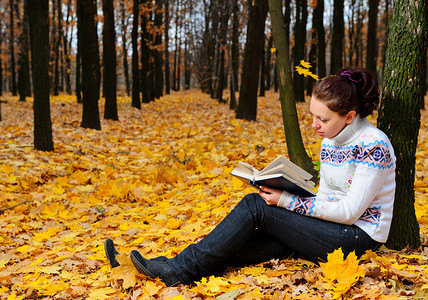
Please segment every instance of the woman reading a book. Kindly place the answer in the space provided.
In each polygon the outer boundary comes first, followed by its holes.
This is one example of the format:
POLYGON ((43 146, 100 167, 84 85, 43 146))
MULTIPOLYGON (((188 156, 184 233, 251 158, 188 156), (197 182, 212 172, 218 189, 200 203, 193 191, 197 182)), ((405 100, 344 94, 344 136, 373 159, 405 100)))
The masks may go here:
MULTIPOLYGON (((281 259, 295 255, 316 262, 326 260, 327 255, 340 247, 346 255, 354 251, 358 256, 370 249, 375 250, 387 240, 392 218, 395 187, 395 158, 393 149, 386 135, 368 122, 367 118, 379 105, 379 91, 377 79, 368 70, 360 68, 349 68, 344 70, 337 76, 331 76, 319 82, 314 89, 310 105, 310 109, 313 116, 313 127, 323 139, 320 151, 321 168, 318 193, 313 197, 301 197, 287 192, 262 186, 260 192, 247 195, 236 206, 216 227, 216 228, 198 243, 190 245, 172 259, 161 257, 146 260, 136 249, 131 252, 131 258, 138 271, 152 278, 159 277, 166 285, 188 284, 223 270, 229 266, 239 266, 263 262, 275 258, 281 259)), ((116 252, 112 240, 108 239, 105 243, 106 255, 113 268, 119 265, 115 258, 116 252)))

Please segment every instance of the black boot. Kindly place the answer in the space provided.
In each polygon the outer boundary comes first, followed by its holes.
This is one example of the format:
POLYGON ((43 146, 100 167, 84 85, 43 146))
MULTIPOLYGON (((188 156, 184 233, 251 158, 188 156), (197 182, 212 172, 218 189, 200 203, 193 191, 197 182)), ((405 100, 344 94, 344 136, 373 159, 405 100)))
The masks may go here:
POLYGON ((181 282, 177 277, 172 269, 165 260, 155 260, 157 259, 149 260, 145 259, 137 250, 133 250, 130 255, 132 261, 137 270, 141 273, 153 279, 159 277, 161 281, 165 283, 168 286, 172 286, 177 285, 181 282))
POLYGON ((106 239, 104 245, 105 252, 106 256, 109 261, 112 268, 114 268, 120 266, 119 262, 115 259, 115 256, 119 254, 115 249, 113 241, 110 239, 106 239))

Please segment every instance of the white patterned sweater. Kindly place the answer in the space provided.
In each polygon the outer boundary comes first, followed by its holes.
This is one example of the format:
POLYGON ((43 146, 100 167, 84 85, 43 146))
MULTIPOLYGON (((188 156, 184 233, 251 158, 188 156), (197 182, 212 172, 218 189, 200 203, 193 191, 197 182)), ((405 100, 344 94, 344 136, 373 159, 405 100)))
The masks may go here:
POLYGON ((384 133, 369 123, 366 118, 362 118, 358 116, 336 136, 331 139, 324 138, 321 145, 320 157, 321 163, 319 188, 316 197, 300 197, 284 191, 279 201, 278 206, 306 215, 348 225, 354 224, 366 232, 374 240, 383 243, 387 240, 392 220, 394 196, 395 192, 395 156, 391 143, 384 133))

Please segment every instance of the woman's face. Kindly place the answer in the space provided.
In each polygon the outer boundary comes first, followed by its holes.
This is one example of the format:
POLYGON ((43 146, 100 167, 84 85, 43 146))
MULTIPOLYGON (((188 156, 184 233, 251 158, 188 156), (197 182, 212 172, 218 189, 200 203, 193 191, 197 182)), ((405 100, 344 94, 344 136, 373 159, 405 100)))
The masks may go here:
POLYGON ((346 116, 342 116, 338 113, 331 110, 322 102, 318 100, 314 95, 311 99, 310 110, 313 116, 313 121, 312 126, 316 131, 318 135, 324 138, 333 138, 343 130, 346 126, 352 122, 356 115, 356 111, 350 111, 346 116))

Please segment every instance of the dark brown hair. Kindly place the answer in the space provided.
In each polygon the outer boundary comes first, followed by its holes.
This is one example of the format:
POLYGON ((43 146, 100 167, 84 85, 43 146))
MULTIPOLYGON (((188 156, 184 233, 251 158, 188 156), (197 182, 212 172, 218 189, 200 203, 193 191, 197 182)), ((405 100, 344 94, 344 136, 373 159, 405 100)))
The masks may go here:
POLYGON ((379 87, 377 79, 369 70, 362 68, 346 68, 337 75, 330 76, 320 81, 313 89, 312 94, 317 100, 324 102, 329 109, 338 113, 343 116, 347 114, 350 111, 355 110, 357 114, 364 118, 373 113, 379 106, 379 87))

